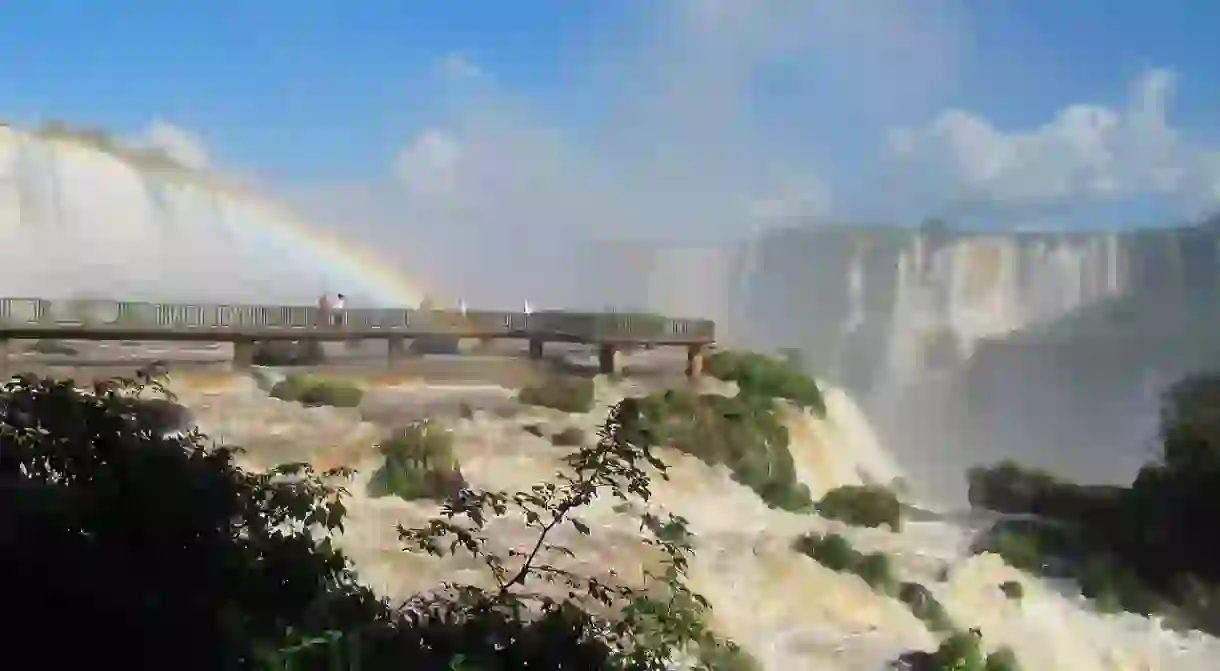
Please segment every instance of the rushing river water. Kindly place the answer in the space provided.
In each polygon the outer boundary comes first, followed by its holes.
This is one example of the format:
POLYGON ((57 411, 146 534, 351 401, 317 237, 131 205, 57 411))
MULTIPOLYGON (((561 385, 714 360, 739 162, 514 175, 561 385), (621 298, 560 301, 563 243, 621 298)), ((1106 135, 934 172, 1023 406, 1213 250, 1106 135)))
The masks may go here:
MULTIPOLYGON (((933 519, 908 522, 900 533, 850 527, 816 517, 768 509, 752 491, 732 481, 727 471, 675 452, 665 453, 672 479, 654 484, 654 505, 688 518, 697 540, 691 583, 713 603, 715 627, 744 646, 771 671, 820 670, 876 670, 908 649, 934 650, 939 640, 898 600, 875 593, 859 577, 830 570, 789 548, 793 538, 803 532, 832 530, 844 534, 861 551, 884 550, 893 556, 901 579, 924 583, 960 627, 979 627, 987 647, 1011 646, 1028 671, 1089 671, 1107 669, 1216 669, 1220 640, 1198 634, 1182 635, 1165 631, 1155 622, 1135 615, 1097 615, 1080 596, 1010 568, 993 555, 968 556, 972 530, 959 523, 933 519), (1007 599, 998 586, 1009 579, 1022 582, 1026 593, 1019 602, 1007 599)), ((348 465, 357 469, 343 543, 364 579, 387 596, 404 597, 450 579, 483 584, 483 575, 471 561, 430 558, 402 551, 394 525, 420 526, 437 510, 436 504, 364 497, 364 481, 379 464, 373 446, 386 429, 364 421, 355 409, 309 408, 273 399, 251 378, 215 376, 208 380, 177 380, 173 386, 207 434, 247 448, 250 465, 266 466, 285 460, 309 460, 321 467, 348 465)), ((613 402, 639 389, 599 381, 599 406, 587 415, 572 416, 536 407, 509 419, 490 412, 451 422, 463 473, 475 487, 518 490, 554 476, 563 450, 522 429, 528 423, 576 424, 594 431, 613 402)), ((789 410, 787 417, 798 474, 816 496, 835 486, 871 479, 885 482, 902 473, 876 441, 864 416, 846 394, 830 389, 826 420, 789 410)), ((596 529, 590 537, 560 532, 589 574, 615 570, 631 576, 647 558, 635 519, 615 512, 610 501, 596 503, 584 517, 596 529)), ((488 400, 508 400, 513 392, 497 387, 442 389, 403 385, 371 391, 366 405, 414 407, 463 394, 488 400)), ((527 532, 515 523, 501 521, 493 532, 506 545, 525 541, 527 532)))

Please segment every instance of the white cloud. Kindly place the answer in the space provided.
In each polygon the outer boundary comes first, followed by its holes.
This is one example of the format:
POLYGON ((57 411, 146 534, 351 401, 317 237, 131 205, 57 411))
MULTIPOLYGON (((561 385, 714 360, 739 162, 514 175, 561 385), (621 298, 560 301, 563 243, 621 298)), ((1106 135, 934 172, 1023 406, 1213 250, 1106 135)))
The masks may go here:
POLYGON ((1220 198, 1220 153, 1190 144, 1168 122, 1167 111, 1175 83, 1174 72, 1159 69, 1146 71, 1134 82, 1130 101, 1123 109, 1080 103, 1063 107, 1049 122, 1029 130, 1002 130, 980 115, 958 109, 946 110, 922 127, 893 131, 889 148, 906 175, 919 179, 934 197, 949 201, 1020 205, 1116 200, 1147 196, 1169 197, 1194 207, 1220 198))
POLYGON ((438 59, 435 65, 435 72, 443 77, 456 80, 484 78, 486 74, 484 70, 466 54, 459 52, 452 52, 438 59))
POLYGON ((201 170, 209 167, 210 161, 207 149, 202 139, 180 127, 162 120, 155 120, 136 140, 136 144, 161 150, 169 157, 184 166, 192 169, 201 170))

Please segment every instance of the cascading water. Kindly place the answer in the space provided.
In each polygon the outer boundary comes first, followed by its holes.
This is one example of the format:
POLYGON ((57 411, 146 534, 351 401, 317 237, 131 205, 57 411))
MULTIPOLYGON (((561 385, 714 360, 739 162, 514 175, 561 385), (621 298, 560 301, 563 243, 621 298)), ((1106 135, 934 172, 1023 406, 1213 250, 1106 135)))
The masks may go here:
MULTIPOLYGON (((1026 669, 1077 671, 1213 668, 1220 642, 1204 636, 1169 634, 1144 617, 1096 615, 1085 603, 1004 565, 993 555, 967 557, 968 531, 944 522, 908 522, 900 533, 850 527, 820 518, 768 509, 752 491, 732 480, 724 468, 711 468, 694 458, 666 450, 672 479, 654 484, 654 504, 687 517, 697 536, 691 583, 713 603, 715 627, 744 646, 771 671, 809 669, 874 671, 906 650, 935 648, 938 639, 896 599, 876 593, 856 576, 834 572, 791 549, 791 540, 801 533, 833 531, 844 534, 861 551, 885 551, 893 557, 901 578, 926 585, 960 627, 979 626, 987 646, 1011 645, 1026 669), (998 586, 1007 579, 1023 582, 1026 596, 1018 603, 1005 598, 998 586)), ((226 388, 178 380, 173 386, 207 432, 248 449, 255 466, 308 457, 320 466, 350 465, 359 468, 343 542, 365 580, 389 596, 406 596, 449 579, 485 584, 479 566, 471 561, 434 559, 403 552, 393 527, 419 525, 437 511, 434 504, 365 497, 362 483, 378 465, 372 446, 380 433, 354 410, 311 408, 271 399, 251 380, 239 377, 226 388)), ((599 383, 597 410, 578 416, 537 409, 520 418, 502 419, 481 413, 453 424, 456 451, 464 474, 474 486, 517 491, 553 476, 563 451, 521 427, 542 421, 596 428, 608 406, 632 388, 626 383, 599 383)), ((790 409, 786 414, 798 475, 816 494, 842 484, 887 480, 901 474, 879 445, 858 408, 842 390, 826 388, 828 413, 825 419, 790 409)), ((609 502, 598 502, 583 518, 596 528, 590 538, 564 531, 560 540, 574 549, 585 573, 600 575, 612 568, 631 576, 648 556, 632 518, 616 513, 609 502)), ((514 522, 497 523, 492 533, 505 544, 524 542, 529 534, 514 522)), ((412 393, 403 388, 373 392, 400 395, 400 403, 411 403, 412 393)), ((708 391, 734 393, 729 384, 708 391)))
POLYGON ((301 242, 310 235, 281 207, 222 183, 216 178, 161 163, 154 164, 115 146, 91 144, 89 138, 47 137, 0 125, 0 273, 5 295, 56 298, 89 296, 141 300, 178 300, 312 303, 332 272, 345 273, 332 281, 342 282, 346 293, 375 304, 394 305, 398 297, 349 269, 336 268, 336 251, 301 242))

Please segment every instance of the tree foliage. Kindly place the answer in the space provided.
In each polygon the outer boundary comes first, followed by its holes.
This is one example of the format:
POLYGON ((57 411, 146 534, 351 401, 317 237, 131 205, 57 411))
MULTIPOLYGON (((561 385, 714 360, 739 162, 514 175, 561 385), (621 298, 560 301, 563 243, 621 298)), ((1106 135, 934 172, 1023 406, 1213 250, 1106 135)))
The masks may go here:
POLYGON ((594 533, 577 513, 601 495, 645 501, 650 495, 648 468, 665 474, 635 405, 624 401, 609 418, 597 443, 571 454, 557 482, 514 493, 459 489, 428 527, 398 530, 410 550, 435 553, 468 552, 484 563, 496 588, 449 584, 394 606, 362 585, 332 536, 343 529, 346 470, 316 473, 305 464, 289 464, 258 474, 235 465, 236 448, 211 446, 198 431, 170 432, 162 413, 148 410, 148 390, 172 396, 146 375, 135 381, 114 381, 79 390, 72 382, 20 377, 0 388, 0 564, 6 582, 5 603, 10 612, 8 661, 16 668, 169 668, 210 670, 279 668, 448 669, 658 669, 684 651, 707 664, 742 664, 742 652, 709 632, 706 602, 684 585, 691 540, 683 519, 642 514, 641 521, 662 561, 639 588, 562 569, 559 559, 574 555, 553 538, 559 527, 594 533), (521 517, 538 535, 530 547, 497 549, 485 529, 492 517, 521 517), (557 593, 539 588, 550 583, 561 585, 557 593))
POLYGON ((1085 595, 1095 598, 1103 609, 1120 608, 1140 613, 1161 612, 1169 615, 1172 623, 1220 633, 1220 551, 1214 544, 1200 543, 1220 522, 1220 374, 1201 374, 1187 377, 1166 391, 1161 412, 1161 453, 1142 468, 1130 487, 1084 486, 1062 481, 1046 473, 1024 469, 1011 462, 985 469, 972 469, 969 478, 971 504, 1008 513, 1030 513, 1040 518, 1020 523, 1004 522, 993 530, 990 543, 981 549, 996 550, 1017 566, 1031 570, 1064 572, 1077 578, 1085 595))
POLYGON ((220 669, 249 667, 258 640, 277 639, 288 625, 308 632, 338 625, 345 614, 368 611, 377 601, 357 583, 344 557, 327 538, 314 539, 306 528, 341 529, 344 510, 340 491, 326 480, 346 475, 342 470, 320 475, 302 463, 251 474, 236 466, 231 448, 208 449, 197 432, 169 433, 156 412, 148 413, 138 395, 147 387, 160 388, 153 380, 102 382, 85 391, 68 382, 21 376, 0 389, 0 567, 6 579, 5 605, 14 616, 8 632, 15 641, 39 642, 20 656, 44 669, 112 663, 130 668, 163 667, 220 669), (52 633, 67 637, 55 645, 52 633))

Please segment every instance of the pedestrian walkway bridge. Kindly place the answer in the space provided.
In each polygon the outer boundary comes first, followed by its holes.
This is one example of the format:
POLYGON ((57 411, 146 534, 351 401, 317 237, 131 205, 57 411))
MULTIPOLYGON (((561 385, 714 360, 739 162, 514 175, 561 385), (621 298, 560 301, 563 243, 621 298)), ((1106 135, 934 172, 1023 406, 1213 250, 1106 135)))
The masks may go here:
POLYGON ((680 346, 688 349, 688 372, 696 376, 701 371, 704 348, 714 342, 715 326, 711 320, 676 318, 644 313, 586 312, 547 310, 529 313, 501 311, 361 308, 333 310, 324 315, 318 308, 307 306, 129 302, 98 300, 52 300, 33 298, 0 298, 0 340, 37 339, 185 341, 233 342, 237 366, 250 365, 257 343, 268 341, 340 341, 386 339, 391 359, 406 355, 405 343, 418 338, 495 339, 528 340, 531 355, 540 359, 545 342, 583 343, 597 346, 603 372, 618 370, 618 351, 627 345, 680 346))

